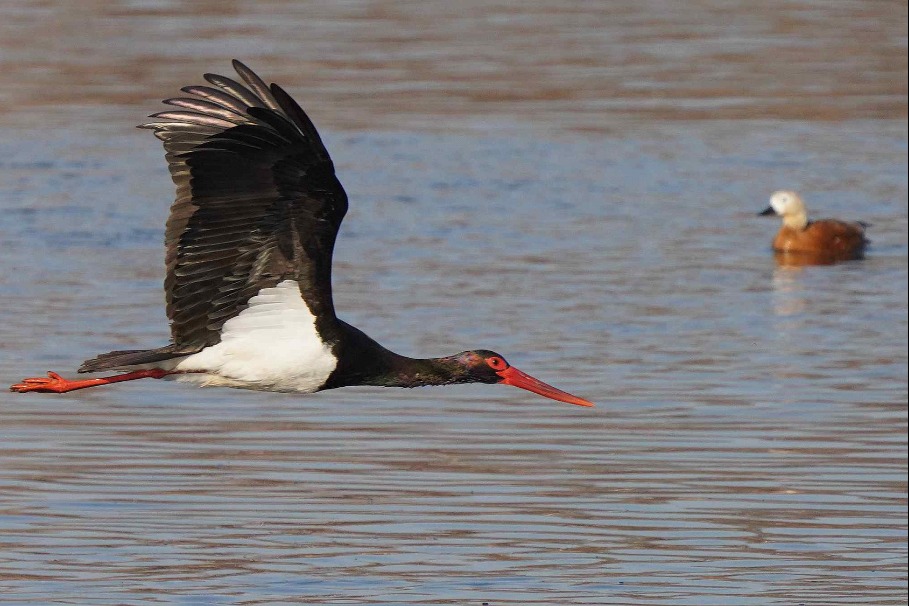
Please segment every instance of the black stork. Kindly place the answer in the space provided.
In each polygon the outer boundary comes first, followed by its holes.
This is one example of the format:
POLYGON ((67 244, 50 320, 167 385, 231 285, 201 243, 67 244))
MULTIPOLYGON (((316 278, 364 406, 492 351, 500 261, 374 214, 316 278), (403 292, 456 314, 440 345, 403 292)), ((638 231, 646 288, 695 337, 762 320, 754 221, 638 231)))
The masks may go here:
POLYGON ((153 121, 142 125, 162 140, 177 193, 166 224, 166 306, 173 342, 157 349, 113 351, 85 361, 77 371, 83 374, 114 369, 126 373, 74 381, 49 371, 47 377, 28 378, 10 387, 11 391, 59 393, 142 378, 172 378, 202 385, 301 393, 358 385, 409 387, 466 383, 506 383, 566 403, 592 407, 593 403, 560 390, 523 373, 492 350, 473 350, 442 358, 416 359, 396 354, 336 316, 331 291, 332 253, 338 231, 348 206, 346 193, 335 175, 334 165, 310 118, 278 84, 267 85, 244 64, 235 60, 233 66, 245 84, 224 76, 207 74, 203 77, 213 86, 189 86, 181 89, 194 97, 171 98, 163 102, 178 109, 153 114, 153 121))

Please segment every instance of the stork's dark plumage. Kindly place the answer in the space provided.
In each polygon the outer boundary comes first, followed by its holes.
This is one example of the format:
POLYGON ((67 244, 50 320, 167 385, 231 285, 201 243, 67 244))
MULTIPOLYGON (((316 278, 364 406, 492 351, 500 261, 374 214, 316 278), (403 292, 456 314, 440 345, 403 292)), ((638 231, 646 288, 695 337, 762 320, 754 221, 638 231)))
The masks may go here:
POLYGON ((347 209, 347 196, 335 175, 334 166, 311 120, 286 92, 275 84, 268 86, 239 60, 232 63, 244 84, 224 76, 205 74, 210 86, 191 86, 181 89, 192 96, 165 100, 177 109, 152 115, 153 121, 143 125, 162 140, 177 193, 166 226, 166 301, 173 342, 158 349, 107 352, 83 363, 78 372, 122 370, 125 374, 82 380, 67 380, 50 371, 47 377, 25 379, 11 387, 11 391, 57 393, 140 378, 174 378, 203 385, 302 393, 353 385, 410 387, 462 383, 501 383, 517 386, 556 400, 589 407, 590 402, 549 386, 510 366, 501 355, 487 350, 469 351, 443 358, 413 359, 393 353, 336 316, 331 291, 332 254, 338 230, 347 209))

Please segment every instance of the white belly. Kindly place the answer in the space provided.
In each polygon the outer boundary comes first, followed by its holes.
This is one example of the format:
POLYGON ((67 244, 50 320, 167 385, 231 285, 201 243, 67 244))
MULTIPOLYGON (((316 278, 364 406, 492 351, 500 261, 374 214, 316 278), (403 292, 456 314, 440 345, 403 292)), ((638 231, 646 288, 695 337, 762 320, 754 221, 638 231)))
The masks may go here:
POLYGON ((297 282, 287 279, 273 288, 264 289, 250 299, 248 308, 224 324, 220 342, 197 353, 178 360, 172 369, 190 373, 172 375, 176 380, 191 382, 206 386, 225 386, 270 391, 311 393, 322 386, 337 365, 337 360, 316 330, 315 318, 302 298, 297 282))

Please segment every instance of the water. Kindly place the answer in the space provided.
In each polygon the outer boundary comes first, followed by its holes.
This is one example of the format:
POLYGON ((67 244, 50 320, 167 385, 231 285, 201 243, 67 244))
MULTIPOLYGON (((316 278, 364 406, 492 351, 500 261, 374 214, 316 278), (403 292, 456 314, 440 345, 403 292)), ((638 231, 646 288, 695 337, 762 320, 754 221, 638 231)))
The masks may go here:
POLYGON ((599 404, 584 410, 497 385, 402 390, 351 387, 306 397, 190 387, 150 380, 57 396, 0 394, 0 604, 284 604, 288 603, 805 605, 906 603, 907 251, 906 8, 895 3, 763 3, 760 9, 716 1, 670 12, 664 3, 615 3, 607 13, 550 3, 410 4, 315 3, 304 17, 294 3, 200 4, 205 22, 180 4, 114 3, 77 12, 66 4, 9 4, 0 9, 0 129, 0 375, 8 383, 52 368, 68 375, 83 359, 108 349, 158 346, 168 339, 160 286, 163 274, 162 230, 172 189, 155 139, 130 127, 203 71, 224 71, 236 55, 295 92, 321 129, 352 202, 336 250, 335 298, 342 317, 402 354, 443 355, 474 347, 495 348, 521 369, 599 404), (818 215, 867 220, 873 244, 866 260, 823 267, 780 267, 768 250, 778 221, 754 216, 780 186, 800 190, 818 215))

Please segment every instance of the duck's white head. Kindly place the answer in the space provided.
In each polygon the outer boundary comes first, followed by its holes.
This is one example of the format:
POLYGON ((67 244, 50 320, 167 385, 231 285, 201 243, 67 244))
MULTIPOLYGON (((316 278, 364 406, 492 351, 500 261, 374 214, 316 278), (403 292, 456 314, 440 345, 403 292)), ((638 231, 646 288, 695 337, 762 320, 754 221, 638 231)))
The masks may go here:
POLYGON ((796 192, 787 190, 781 190, 773 193, 770 198, 770 207, 760 214, 765 215, 775 214, 782 217, 784 225, 797 229, 804 229, 808 222, 807 215, 807 210, 803 201, 796 192))

